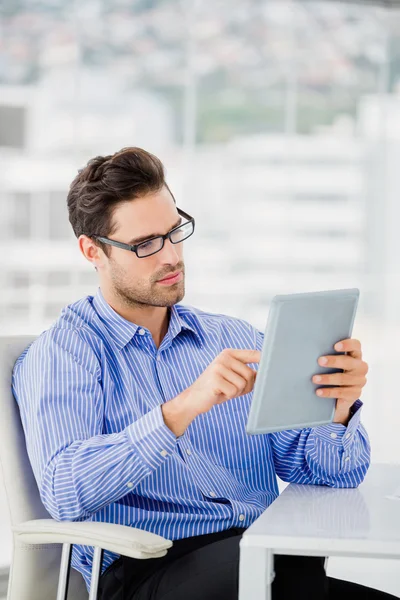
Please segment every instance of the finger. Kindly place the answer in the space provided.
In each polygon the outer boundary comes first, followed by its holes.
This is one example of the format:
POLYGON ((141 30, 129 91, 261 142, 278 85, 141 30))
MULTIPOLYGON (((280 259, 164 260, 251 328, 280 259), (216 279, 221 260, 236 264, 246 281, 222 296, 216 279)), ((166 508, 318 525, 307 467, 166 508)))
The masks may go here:
POLYGON ((362 353, 361 342, 357 339, 346 339, 342 340, 335 344, 334 349, 341 352, 347 352, 351 354, 354 358, 361 359, 362 357, 362 353))
POLYGON ((235 397, 237 393, 237 389, 235 385, 230 382, 221 374, 217 373, 217 376, 215 384, 213 387, 213 393, 216 397, 220 396, 220 400, 223 401, 235 397))
POLYGON ((237 373, 246 380, 246 392, 244 393, 249 393, 253 387, 256 375, 256 371, 240 361, 232 357, 226 366, 233 371, 237 373))
POLYGON ((257 374, 257 371, 255 371, 251 369, 252 373, 250 377, 247 381, 246 387, 245 388, 243 392, 243 395, 245 395, 249 393, 253 390, 254 387, 257 374))
POLYGON ((224 365, 220 364, 218 368, 218 375, 234 387, 234 393, 231 397, 235 397, 243 394, 243 391, 247 385, 247 381, 241 376, 224 365))
POLYGON ((318 364, 323 367, 328 368, 337 368, 342 369, 346 371, 356 371, 360 374, 366 374, 368 369, 368 365, 363 361, 359 359, 354 358, 349 355, 329 355, 318 358, 318 364))
POLYGON ((313 376, 312 381, 319 385, 350 386, 356 386, 364 387, 367 381, 366 377, 361 375, 354 375, 347 373, 342 373, 328 374, 326 375, 320 374, 313 376))
POLYGON ((353 402, 359 398, 360 398, 362 391, 360 387, 347 386, 349 387, 320 388, 316 390, 316 394, 321 397, 326 397, 339 398, 347 400, 353 400, 353 402))
POLYGON ((261 358, 261 352, 256 350, 229 349, 224 349, 221 353, 217 358, 221 357, 223 361, 226 359, 233 357, 245 364, 259 363, 261 358))

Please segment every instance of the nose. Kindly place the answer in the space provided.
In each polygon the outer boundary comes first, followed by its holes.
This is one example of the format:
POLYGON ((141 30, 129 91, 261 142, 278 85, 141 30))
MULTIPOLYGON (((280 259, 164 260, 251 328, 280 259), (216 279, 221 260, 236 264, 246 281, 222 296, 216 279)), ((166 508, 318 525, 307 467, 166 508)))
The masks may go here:
POLYGON ((160 259, 163 264, 167 264, 175 266, 176 264, 180 262, 181 258, 181 253, 179 249, 177 244, 172 244, 170 240, 166 238, 163 249, 158 253, 160 259))

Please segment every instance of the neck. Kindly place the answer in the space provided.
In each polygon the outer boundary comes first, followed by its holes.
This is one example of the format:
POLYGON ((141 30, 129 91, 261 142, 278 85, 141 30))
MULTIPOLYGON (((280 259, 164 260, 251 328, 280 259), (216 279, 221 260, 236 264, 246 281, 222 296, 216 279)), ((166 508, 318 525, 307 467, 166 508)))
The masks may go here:
POLYGON ((168 307, 158 307, 146 305, 139 305, 135 306, 129 305, 123 301, 123 299, 117 296, 110 291, 106 289, 101 288, 102 294, 105 300, 115 312, 125 319, 139 326, 149 330, 158 349, 168 330, 169 322, 169 312, 168 307))

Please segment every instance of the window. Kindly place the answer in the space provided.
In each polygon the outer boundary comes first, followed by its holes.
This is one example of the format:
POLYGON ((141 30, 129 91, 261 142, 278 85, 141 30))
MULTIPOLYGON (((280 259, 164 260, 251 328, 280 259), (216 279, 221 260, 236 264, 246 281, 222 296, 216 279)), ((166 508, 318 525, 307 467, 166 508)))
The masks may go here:
POLYGON ((14 192, 10 199, 13 204, 12 217, 10 227, 12 233, 11 237, 18 240, 29 239, 31 234, 31 195, 26 192, 14 192))
POLYGON ((49 271, 47 277, 47 282, 50 287, 62 287, 70 285, 72 278, 71 273, 64 271, 49 271))
POLYGON ((62 241, 67 240, 73 237, 72 227, 69 222, 67 206, 67 191, 50 191, 49 196, 49 223, 50 239, 53 240, 62 241))
MULTIPOLYGON (((400 71, 398 55, 400 44, 400 10, 388 11, 374 2, 257 0, 222 0, 212 3, 177 0, 76 2, 67 10, 62 2, 8 2, 0 20, 0 30, 7 33, 7 42, 0 47, 0 150, 6 166, 0 176, 1 221, 8 225, 2 243, 0 279, 11 283, 16 305, 23 295, 24 306, 7 311, 7 320, 17 328, 31 318, 39 330, 47 317, 57 317, 63 303, 96 291, 99 277, 91 267, 84 269, 76 256, 76 242, 68 218, 66 202, 69 184, 90 158, 115 152, 128 145, 142 146, 161 157, 178 204, 197 218, 196 233, 186 248, 189 303, 205 308, 209 297, 214 311, 238 315, 262 327, 270 300, 277 293, 360 286, 362 296, 357 315, 372 370, 380 375, 369 386, 364 411, 366 419, 376 397, 387 403, 370 422, 372 435, 380 428, 388 440, 397 438, 395 415, 399 416, 395 393, 398 351, 393 332, 400 331, 400 298, 399 261, 400 185, 397 150, 400 137, 400 71), (36 291, 27 274, 30 269, 45 274, 36 291), (383 362, 377 333, 394 344, 387 348, 383 362)), ((375 460, 392 459, 375 451, 375 460)))

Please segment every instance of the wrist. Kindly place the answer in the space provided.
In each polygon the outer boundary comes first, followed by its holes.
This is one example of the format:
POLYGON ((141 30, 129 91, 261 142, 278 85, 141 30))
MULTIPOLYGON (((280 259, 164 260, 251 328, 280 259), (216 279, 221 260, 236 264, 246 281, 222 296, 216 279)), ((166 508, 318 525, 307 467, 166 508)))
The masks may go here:
POLYGON ((351 410, 349 408, 348 410, 343 413, 342 413, 335 415, 334 423, 343 424, 341 425, 347 426, 352 416, 351 410))
POLYGON ((160 406, 161 408, 165 424, 174 433, 176 437, 180 437, 185 431, 192 421, 198 416, 198 412, 194 408, 188 401, 188 389, 181 393, 181 394, 160 406))

